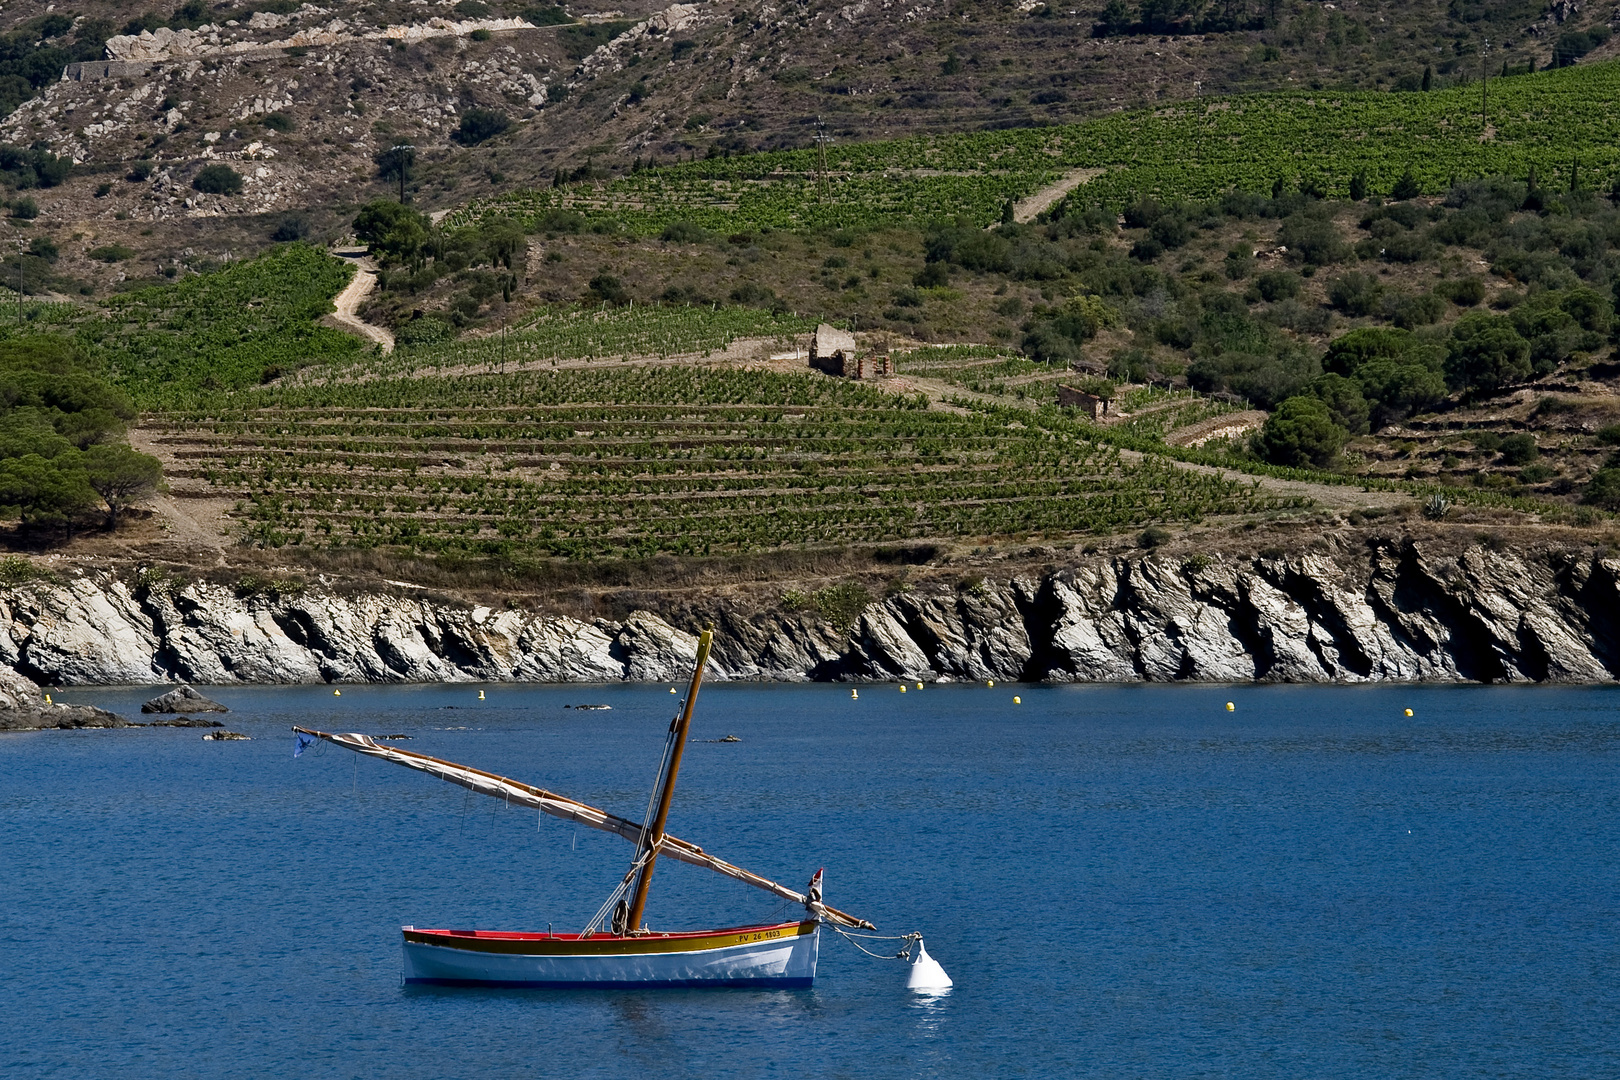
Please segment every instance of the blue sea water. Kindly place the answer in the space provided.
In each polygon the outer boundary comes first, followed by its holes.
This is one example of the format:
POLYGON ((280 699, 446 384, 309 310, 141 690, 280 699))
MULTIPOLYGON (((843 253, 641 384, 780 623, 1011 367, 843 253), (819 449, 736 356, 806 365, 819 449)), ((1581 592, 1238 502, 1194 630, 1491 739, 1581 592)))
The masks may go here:
MULTIPOLYGON (((1614 689, 1198 687, 862 687, 712 685, 703 690, 670 830, 744 866, 799 886, 824 865, 828 900, 897 933, 918 928, 957 986, 942 998, 907 994, 903 964, 871 960, 828 933, 812 991, 477 991, 400 986, 399 925, 579 930, 627 866, 627 844, 323 744, 294 759, 289 724, 413 736, 398 745, 514 776, 633 817, 641 811, 674 701, 666 686, 544 687, 468 686, 217 689, 250 742, 204 742, 195 728, 0 735, 0 1071, 8 1077, 831 1077, 1382 1078, 1620 1077, 1620 854, 1620 692, 1614 689), (610 713, 563 709, 586 701, 612 704, 610 713)), ((668 861, 659 865, 648 920, 660 930, 793 917, 769 896, 668 861)), ((133 714, 149 689, 64 694, 133 714)))

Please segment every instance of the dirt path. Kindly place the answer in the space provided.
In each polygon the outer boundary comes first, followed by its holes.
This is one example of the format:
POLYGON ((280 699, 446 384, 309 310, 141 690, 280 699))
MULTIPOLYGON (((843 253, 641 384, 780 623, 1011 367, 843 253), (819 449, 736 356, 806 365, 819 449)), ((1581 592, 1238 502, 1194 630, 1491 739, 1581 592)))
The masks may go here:
MULTIPOLYGON (((150 496, 145 502, 159 519, 161 528, 172 542, 187 547, 207 550, 216 565, 223 565, 231 534, 230 521, 227 515, 233 500, 226 498, 187 497, 188 493, 201 493, 201 486, 191 479, 174 479, 169 482, 172 489, 150 496)), ((179 464, 171 447, 159 442, 154 432, 137 425, 129 429, 129 442, 134 449, 157 456, 167 474, 171 474, 179 464)))
POLYGON ((1073 169, 1056 182, 1016 203, 1014 207, 1014 221, 1021 224, 1031 222, 1041 213, 1049 208, 1077 187, 1102 174, 1105 170, 1098 168, 1073 169))
POLYGON ((364 322, 357 314, 359 307, 376 286, 377 278, 377 266, 368 256, 353 257, 356 271, 351 281, 333 300, 335 311, 330 320, 342 329, 360 336, 381 346, 384 353, 391 353, 395 345, 393 335, 386 329, 364 322))

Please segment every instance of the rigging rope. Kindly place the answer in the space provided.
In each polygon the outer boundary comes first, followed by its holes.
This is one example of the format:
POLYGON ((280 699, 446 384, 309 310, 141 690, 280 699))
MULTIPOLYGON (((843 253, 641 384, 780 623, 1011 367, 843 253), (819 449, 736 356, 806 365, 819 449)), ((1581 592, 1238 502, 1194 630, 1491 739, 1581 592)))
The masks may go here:
POLYGON ((620 882, 581 934, 581 938, 588 938, 594 934, 628 890, 636 874, 654 853, 650 850, 634 861, 620 882))
POLYGON ((828 921, 829 928, 844 938, 860 951, 871 957, 882 960, 896 960, 909 961, 911 957, 911 948, 914 943, 921 941, 923 935, 919 932, 912 932, 905 935, 885 936, 851 933, 828 921), (888 940, 905 942, 898 952, 892 956, 875 953, 860 944, 857 938, 877 941, 888 940))

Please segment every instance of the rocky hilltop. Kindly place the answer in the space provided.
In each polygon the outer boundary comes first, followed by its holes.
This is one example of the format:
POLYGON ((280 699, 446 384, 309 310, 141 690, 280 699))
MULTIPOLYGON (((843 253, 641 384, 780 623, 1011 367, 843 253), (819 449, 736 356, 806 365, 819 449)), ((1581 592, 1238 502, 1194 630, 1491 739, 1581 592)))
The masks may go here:
POLYGON ((207 582, 134 587, 112 576, 22 586, 0 594, 0 662, 44 684, 84 684, 182 681, 202 684, 499 680, 557 682, 677 679, 696 651, 693 630, 710 623, 718 631, 712 678, 786 681, 947 680, 1364 682, 1369 681, 1609 682, 1620 669, 1620 560, 1588 548, 1517 554, 1478 545, 1448 552, 1408 538, 1278 557, 1120 556, 1005 577, 918 581, 871 602, 843 627, 811 612, 723 598, 706 607, 673 600, 616 620, 591 620, 373 592, 353 595, 323 588, 256 596, 207 582))

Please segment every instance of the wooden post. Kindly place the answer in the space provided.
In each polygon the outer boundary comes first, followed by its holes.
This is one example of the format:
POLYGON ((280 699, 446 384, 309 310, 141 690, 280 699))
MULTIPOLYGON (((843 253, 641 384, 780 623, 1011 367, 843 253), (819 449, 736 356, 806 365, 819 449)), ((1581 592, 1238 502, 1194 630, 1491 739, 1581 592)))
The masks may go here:
POLYGON ((655 817, 641 851, 651 851, 638 875, 626 924, 627 934, 639 930, 658 849, 663 841, 668 814, 696 699, 712 642, 712 630, 704 630, 700 636, 690 685, 682 713, 675 722, 675 738, 668 769, 659 797, 655 817))

